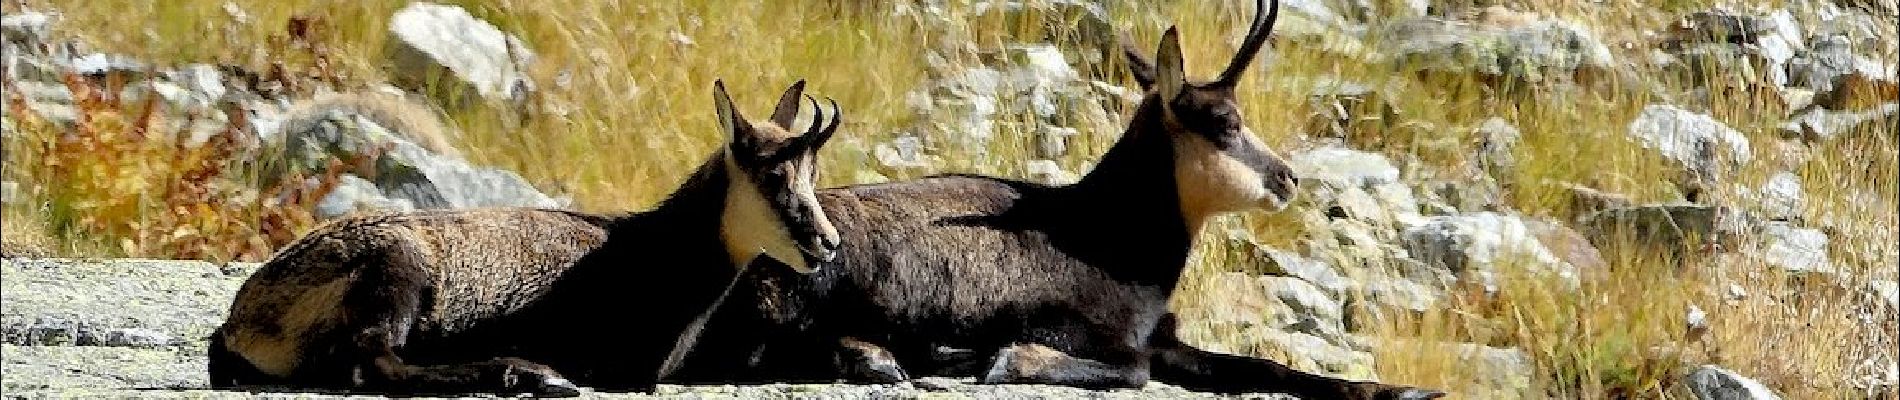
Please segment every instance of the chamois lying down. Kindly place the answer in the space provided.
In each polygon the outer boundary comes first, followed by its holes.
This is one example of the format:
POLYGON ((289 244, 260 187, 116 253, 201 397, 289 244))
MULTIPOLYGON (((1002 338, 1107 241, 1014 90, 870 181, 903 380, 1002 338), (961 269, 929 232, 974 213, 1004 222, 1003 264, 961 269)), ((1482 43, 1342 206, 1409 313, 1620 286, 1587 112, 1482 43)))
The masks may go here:
POLYGON ((493 392, 576 395, 577 384, 608 389, 651 390, 659 365, 684 328, 722 295, 745 264, 762 255, 801 273, 833 255, 840 239, 814 196, 817 152, 839 125, 835 117, 827 127, 814 99, 812 128, 799 136, 787 131, 798 111, 804 84, 802 80, 785 91, 768 123, 752 124, 734 108, 721 81, 714 84, 720 126, 732 138, 654 210, 620 215, 593 215, 549 209, 505 208, 367 215, 330 222, 284 248, 243 284, 231 305, 229 317, 210 337, 208 371, 213 388, 264 386, 406 394, 493 392))
POLYGON ((1053 186, 982 176, 951 174, 901 182, 819 190, 819 201, 830 214, 844 239, 837 258, 810 275, 793 275, 761 268, 750 270, 698 329, 697 342, 679 346, 663 370, 663 379, 682 383, 844 379, 860 381, 901 381, 912 371, 933 375, 977 375, 982 382, 1055 384, 1093 388, 1138 387, 1152 378, 1197 390, 1228 392, 1285 392, 1312 398, 1435 398, 1442 392, 1337 379, 1301 372, 1269 360, 1211 353, 1178 341, 1168 306, 1203 222, 1219 214, 1251 209, 1280 210, 1295 196, 1296 178, 1284 161, 1247 129, 1234 98, 1235 85, 1265 39, 1278 12, 1261 1, 1249 34, 1224 72, 1212 82, 1188 82, 1176 30, 1170 27, 1161 39, 1157 65, 1129 46, 1126 52, 1133 74, 1147 92, 1123 135, 1091 172, 1074 184, 1053 186), (970 349, 993 355, 990 362, 969 363, 942 356, 941 348, 970 349))

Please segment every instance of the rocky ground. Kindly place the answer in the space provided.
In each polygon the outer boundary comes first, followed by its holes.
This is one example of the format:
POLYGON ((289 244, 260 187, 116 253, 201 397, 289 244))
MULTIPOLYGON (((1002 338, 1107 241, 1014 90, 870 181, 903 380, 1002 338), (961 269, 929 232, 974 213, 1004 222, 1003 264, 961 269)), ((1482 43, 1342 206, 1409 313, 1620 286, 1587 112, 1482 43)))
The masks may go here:
MULTIPOLYGON (((7 398, 83 398, 106 397, 183 398, 341 398, 351 396, 326 394, 221 392, 205 389, 204 337, 223 319, 229 299, 256 265, 239 263, 221 265, 198 261, 6 259, 0 262, 0 291, 6 294, 5 310, 0 310, 0 364, 0 391, 7 398)), ((664 386, 655 394, 586 392, 586 398, 789 398, 812 399, 973 398, 999 399, 1058 398, 1142 399, 1163 398, 1290 398, 1276 395, 1225 396, 1196 393, 1158 383, 1139 390, 1099 391, 1036 385, 974 385, 967 379, 927 378, 894 385, 777 384, 753 386, 664 386)))

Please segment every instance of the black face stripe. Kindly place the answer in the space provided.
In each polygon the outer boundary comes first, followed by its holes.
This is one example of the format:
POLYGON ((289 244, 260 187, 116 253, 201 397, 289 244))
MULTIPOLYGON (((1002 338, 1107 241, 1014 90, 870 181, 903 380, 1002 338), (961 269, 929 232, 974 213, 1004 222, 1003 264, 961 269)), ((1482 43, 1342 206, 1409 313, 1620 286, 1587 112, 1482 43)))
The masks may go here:
POLYGON ((800 246, 808 248, 818 248, 817 244, 811 242, 821 236, 818 234, 816 204, 810 204, 804 197, 800 196, 794 184, 796 180, 811 176, 809 159, 812 155, 805 153, 784 162, 775 163, 772 168, 759 175, 757 184, 770 202, 774 212, 800 246))

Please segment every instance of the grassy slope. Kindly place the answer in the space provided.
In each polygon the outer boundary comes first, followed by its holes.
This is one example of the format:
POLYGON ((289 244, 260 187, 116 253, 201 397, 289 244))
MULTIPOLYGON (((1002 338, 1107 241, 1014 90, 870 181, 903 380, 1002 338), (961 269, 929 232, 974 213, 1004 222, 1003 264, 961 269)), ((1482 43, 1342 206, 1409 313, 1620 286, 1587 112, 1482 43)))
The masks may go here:
MULTIPOLYGON (((643 209, 658 199, 717 143, 708 93, 713 78, 724 78, 747 113, 760 117, 778 92, 795 79, 809 79, 813 91, 836 98, 849 116, 839 142, 825 150, 826 185, 853 184, 870 162, 870 144, 910 125, 903 94, 927 77, 921 53, 940 35, 970 36, 985 44, 1042 31, 997 19, 964 21, 946 31, 926 29, 913 17, 899 19, 849 0, 765 2, 747 1, 608 2, 584 0, 453 1, 527 39, 543 61, 533 70, 548 106, 569 113, 512 127, 482 110, 452 113, 465 153, 477 162, 516 170, 544 189, 571 194, 583 210, 643 209), (557 87, 554 77, 571 67, 571 83, 557 87), (693 45, 674 41, 675 33, 691 38, 693 45)), ((1678 349, 1687 360, 1719 362, 1801 399, 1851 393, 1841 383, 1852 342, 1869 330, 1837 315, 1805 310, 1843 310, 1852 293, 1815 289, 1800 298, 1763 295, 1725 306, 1722 284, 1736 283, 1752 294, 1777 293, 1789 280, 1743 261, 1670 259, 1642 251, 1605 248, 1611 271, 1570 293, 1535 278, 1506 279, 1500 297, 1466 297, 1447 307, 1381 328, 1379 335, 1514 346, 1526 349, 1535 361, 1537 397, 1663 396, 1678 364, 1664 349, 1678 349), (1691 303, 1712 311, 1712 332, 1698 342, 1683 337, 1683 310, 1691 303)), ((1282 45, 1269 66, 1250 73, 1240 95, 1250 126, 1282 150, 1300 144, 1300 117, 1307 79, 1285 86, 1267 85, 1262 78, 1332 76, 1367 82, 1410 81, 1410 92, 1392 101, 1401 120, 1430 128, 1373 128, 1354 141, 1400 160, 1412 153, 1424 167, 1452 172, 1472 161, 1464 154, 1478 143, 1467 128, 1495 115, 1514 123, 1524 134, 1510 205, 1527 215, 1567 216, 1569 195, 1549 181, 1581 182, 1648 201, 1675 197, 1660 158, 1622 138, 1627 122, 1655 97, 1685 93, 1685 84, 1655 77, 1665 93, 1625 89, 1573 95, 1496 95, 1467 79, 1390 74, 1387 66, 1348 62, 1316 49, 1282 45)), ((382 81, 376 65, 387 19, 402 1, 237 1, 251 21, 235 25, 216 1, 39 0, 26 3, 63 11, 62 34, 81 35, 101 49, 162 63, 229 62, 261 70, 278 60, 295 69, 316 65, 306 54, 268 50, 288 18, 304 15, 323 22, 316 41, 330 46, 329 68, 347 84, 382 81)), ((1742 174, 1749 183, 1785 167, 1804 178, 1808 220, 1846 223, 1832 248, 1835 259, 1860 276, 1894 260, 1849 253, 1848 248, 1876 244, 1895 229, 1896 153, 1882 135, 1859 135, 1814 147, 1808 160, 1788 160, 1771 147, 1777 116, 1754 107, 1762 99, 1734 96, 1700 106, 1753 139, 1759 161, 1742 174)), ((1204 77, 1216 72, 1250 11, 1197 0, 1170 4, 1163 14, 1181 25, 1191 71, 1204 77)), ((1595 7, 1553 1, 1531 3, 1532 9, 1587 23, 1611 46, 1640 37, 1633 27, 1662 27, 1673 13, 1705 7, 1705 0, 1595 7)), ((1432 346, 1397 344, 1377 348, 1379 374, 1384 380, 1457 389, 1483 373, 1463 369, 1451 354, 1432 346)), ((986 160, 973 161, 952 148, 943 170, 895 173, 892 179, 953 170, 1022 176, 1017 160, 1030 151, 1014 141, 999 140, 986 160)), ((1235 216, 1266 242, 1292 249, 1307 230, 1289 214, 1235 216)), ((82 255, 122 255, 132 251, 108 238, 53 231, 68 242, 61 252, 82 255)), ((1071 157, 1059 161, 1072 169, 1104 150, 1120 132, 1084 132, 1071 157)), ((1121 27, 1146 44, 1164 27, 1129 19, 1127 10, 1115 10, 1121 27)), ((17 175, 34 161, 34 153, 9 150, 9 178, 55 186, 42 177, 17 175)), ((1193 272, 1198 276, 1221 269, 1222 249, 1212 244, 1193 272)), ((1190 282, 1184 307, 1206 295, 1190 282)), ((1003 124, 1002 138, 1018 136, 1021 126, 1003 124)), ((37 215, 12 206, 6 217, 37 215)), ((1620 60, 1635 59, 1640 48, 1618 53, 1620 60)), ((1004 119, 1023 117, 1007 109, 1004 119)))

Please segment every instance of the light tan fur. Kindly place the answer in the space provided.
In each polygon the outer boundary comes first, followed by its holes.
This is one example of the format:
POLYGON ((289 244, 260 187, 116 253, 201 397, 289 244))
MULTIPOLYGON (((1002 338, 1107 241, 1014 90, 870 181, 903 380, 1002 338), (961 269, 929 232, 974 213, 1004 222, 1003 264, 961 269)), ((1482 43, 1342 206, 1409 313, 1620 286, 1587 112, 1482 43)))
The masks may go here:
POLYGON ((304 291, 275 320, 275 329, 268 331, 256 325, 239 326, 224 337, 226 346, 249 361, 262 372, 278 376, 287 376, 298 366, 303 354, 303 341, 307 333, 320 330, 335 323, 336 311, 341 305, 343 294, 356 278, 352 275, 342 277, 304 291))
POLYGON ((724 161, 729 174, 729 189, 721 219, 721 236, 734 266, 742 268, 761 254, 783 263, 801 273, 808 273, 813 269, 806 261, 799 247, 769 201, 761 194, 752 181, 729 157, 724 161))
MULTIPOLYGON (((1182 216, 1190 232, 1198 232, 1207 220, 1221 214, 1259 208, 1269 211, 1278 211, 1286 207, 1287 201, 1265 187, 1263 176, 1237 159, 1224 153, 1199 135, 1182 130, 1170 120, 1170 129, 1177 129, 1172 136, 1175 164, 1174 170, 1182 216)), ((1242 132, 1242 136, 1264 151, 1268 148, 1250 132, 1242 132)))

